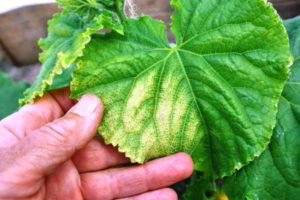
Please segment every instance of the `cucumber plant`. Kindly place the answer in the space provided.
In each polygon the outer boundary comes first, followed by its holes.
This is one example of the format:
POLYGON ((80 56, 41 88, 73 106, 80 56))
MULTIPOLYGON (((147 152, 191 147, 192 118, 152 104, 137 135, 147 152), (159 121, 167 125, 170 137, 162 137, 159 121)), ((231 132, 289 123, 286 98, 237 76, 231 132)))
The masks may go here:
MULTIPOLYGON (((197 183, 206 186, 216 194, 212 198, 225 199, 229 197, 233 199, 267 199, 266 196, 248 195, 254 191, 261 191, 261 187, 249 189, 246 185, 262 181, 255 176, 249 183, 243 179, 243 173, 256 173, 255 169, 251 171, 260 158, 273 165, 265 150, 272 147, 274 138, 285 137, 282 133, 289 130, 289 123, 297 123, 296 119, 288 117, 286 110, 292 104, 298 109, 297 103, 288 104, 296 99, 291 93, 298 85, 290 82, 297 73, 296 71, 283 90, 288 79, 293 61, 287 32, 282 21, 270 3, 264 0, 172 0, 172 31, 176 38, 176 44, 169 45, 164 23, 149 16, 143 16, 133 19, 126 16, 123 0, 57 0, 64 11, 55 15, 49 23, 49 34, 47 38, 41 39, 39 43, 43 51, 40 55, 40 60, 43 64, 41 72, 36 81, 25 93, 25 98, 20 100, 21 105, 31 103, 49 90, 70 86, 72 98, 77 99, 87 93, 93 93, 101 98, 105 106, 105 117, 99 128, 99 133, 107 143, 116 146, 134 162, 143 163, 151 159, 168 155, 178 152, 185 152, 191 155, 195 164, 195 171, 201 172, 200 181, 192 181, 191 188, 201 187, 197 183), (233 184, 238 184, 242 189, 232 193, 233 184), (109 28, 111 32, 103 33, 98 31, 109 28), (288 124, 283 121, 284 127, 279 125, 282 120, 290 120, 288 124), (221 187, 216 183, 221 179, 221 187), (273 134, 271 145, 267 147, 271 140, 273 134)), ((299 176, 291 181, 299 193, 299 176)), ((188 190, 185 198, 192 200, 194 193, 188 190)), ((288 177, 293 176, 296 170, 286 172, 288 177)), ((206 199, 206 195, 199 194, 198 199, 206 199)), ((287 167, 289 159, 282 167, 287 167)))

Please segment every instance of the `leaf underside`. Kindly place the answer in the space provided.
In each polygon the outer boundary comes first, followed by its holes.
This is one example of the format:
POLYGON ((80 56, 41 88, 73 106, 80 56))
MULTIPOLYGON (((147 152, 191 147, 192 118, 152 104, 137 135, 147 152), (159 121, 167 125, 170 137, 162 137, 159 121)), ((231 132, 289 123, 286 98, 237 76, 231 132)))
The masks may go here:
POLYGON ((87 18, 85 19, 90 19, 102 12, 105 9, 114 5, 116 1, 112 0, 55 0, 59 3, 59 7, 63 8, 64 10, 64 12, 70 13, 74 13, 79 14, 77 15, 87 18))
POLYGON ((71 80, 71 75, 72 69, 64 71, 73 65, 78 57, 82 56, 83 50, 88 43, 90 42, 92 34, 104 28, 109 28, 123 34, 123 28, 117 16, 112 12, 104 10, 97 15, 93 15, 91 19, 87 20, 77 14, 65 12, 54 15, 53 19, 49 21, 48 37, 39 41, 39 45, 43 51, 40 55, 40 60, 42 64, 41 71, 35 82, 24 94, 25 98, 20 100, 21 105, 32 103, 38 97, 42 97, 46 91, 63 87, 68 86, 71 80), (63 74, 65 75, 57 77, 60 80, 56 80, 56 76, 63 74), (53 82, 56 83, 54 87, 52 87, 53 82))
POLYGON ((98 131, 108 143, 117 147, 135 162, 142 163, 150 159, 183 151, 192 155, 197 170, 204 171, 215 178, 229 175, 261 154, 269 143, 276 120, 277 106, 284 84, 289 74, 289 66, 292 61, 289 48, 288 37, 280 19, 270 4, 263 0, 173 0, 172 5, 176 11, 173 15, 173 32, 176 36, 177 44, 174 48, 169 46, 163 23, 146 16, 139 19, 128 19, 124 24, 124 36, 114 33, 103 35, 94 35, 91 42, 84 50, 84 55, 80 58, 71 83, 72 97, 78 98, 87 93, 94 93, 102 99, 105 105, 105 118, 98 131))
POLYGON ((225 179, 224 186, 224 191, 229 195, 231 200, 238 200, 242 199, 251 200, 288 200, 299 199, 300 193, 300 173, 299 175, 300 164, 300 92, 300 17, 285 21, 285 24, 289 34, 291 46, 294 57, 294 63, 292 67, 292 75, 286 85, 279 103, 279 111, 277 117, 277 123, 271 143, 268 148, 259 158, 255 160, 248 166, 241 170, 233 176, 225 179))

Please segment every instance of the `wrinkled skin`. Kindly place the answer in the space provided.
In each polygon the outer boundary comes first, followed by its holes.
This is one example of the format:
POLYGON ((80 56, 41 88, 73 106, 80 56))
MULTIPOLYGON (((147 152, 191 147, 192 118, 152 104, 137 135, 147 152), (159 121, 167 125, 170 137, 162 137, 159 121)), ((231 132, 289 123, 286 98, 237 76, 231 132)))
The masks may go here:
POLYGON ((113 168, 115 166, 128 163, 128 159, 111 146, 106 146, 100 138, 95 138, 96 130, 99 125, 103 115, 103 105, 97 97, 92 95, 86 95, 77 103, 68 99, 68 90, 62 89, 51 93, 40 99, 34 105, 27 105, 18 112, 1 121, 0 130, 0 200, 15 199, 45 199, 58 200, 62 199, 85 200, 133 199, 138 200, 177 200, 176 192, 166 187, 190 176, 193 170, 192 160, 188 155, 181 153, 168 157, 155 160, 143 165, 113 168))

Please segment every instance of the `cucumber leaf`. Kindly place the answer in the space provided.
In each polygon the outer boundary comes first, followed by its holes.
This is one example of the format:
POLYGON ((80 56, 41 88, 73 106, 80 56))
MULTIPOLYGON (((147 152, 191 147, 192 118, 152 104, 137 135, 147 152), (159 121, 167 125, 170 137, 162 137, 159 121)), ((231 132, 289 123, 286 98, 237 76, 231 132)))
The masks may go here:
MULTIPOLYGON (((240 171, 235 175, 226 179, 224 183, 224 192, 233 200, 238 200, 242 199, 251 200, 267 200, 298 199, 300 194, 300 178, 299 173, 300 161, 300 127, 299 122, 300 108, 300 104, 294 104, 292 99, 286 99, 286 97, 282 97, 279 106, 278 120, 272 141, 267 151, 262 154, 261 156, 248 166, 240 171)), ((287 88, 292 88, 299 92, 300 92, 300 88, 292 86, 295 83, 287 84, 287 88)), ((293 95, 288 92, 290 96, 296 97, 293 95)), ((299 64, 297 67, 299 72, 299 64)))
MULTIPOLYGON (((39 45, 43 51, 40 55, 40 60, 42 64, 41 71, 34 84, 25 93, 25 98, 20 100, 20 104, 34 103, 33 102, 35 98, 43 96, 44 92, 52 85, 56 76, 62 74, 64 70, 68 68, 76 61, 78 57, 82 56, 82 52, 86 45, 90 42, 92 34, 104 28, 109 28, 116 31, 121 34, 123 33, 123 28, 115 13, 106 10, 101 12, 90 21, 86 22, 83 18, 76 14, 72 13, 59 13, 55 15, 50 22, 49 20, 48 37, 39 41, 39 45)), ((60 79, 65 79, 62 85, 68 85, 71 78, 70 76, 61 76, 60 79)))
POLYGON ((47 87, 47 90, 55 90, 67 87, 69 87, 70 83, 72 79, 72 74, 75 69, 76 69, 76 65, 74 64, 72 64, 69 68, 65 69, 62 74, 58 75, 56 75, 54 79, 52 84, 47 87))
POLYGON ((60 7, 64 9, 65 12, 71 13, 75 13, 81 16, 85 21, 89 21, 99 14, 105 10, 109 10, 113 12, 118 15, 118 16, 121 20, 125 20, 124 7, 124 0, 57 0, 57 3, 58 1, 60 7))
POLYGON ((0 100, 1 98, 0 105, 0 120, 13 113, 18 110, 19 106, 18 101, 19 98, 23 97, 23 93, 29 86, 29 84, 24 82, 16 82, 13 80, 6 74, 0 71, 0 100))
POLYGON ((295 60, 295 61, 292 67, 292 75, 285 87, 279 106, 279 111, 277 117, 277 123, 271 143, 266 152, 263 153, 262 156, 254 161, 248 166, 241 170, 232 177, 225 178, 224 187, 224 191, 229 195, 231 200, 238 200, 242 199, 251 200, 286 200, 299 199, 300 193, 300 173, 299 175, 300 164, 300 80, 300 17, 285 21, 285 25, 288 31, 295 60))
POLYGON ((146 16, 139 19, 128 19, 124 24, 124 36, 116 34, 94 35, 91 42, 84 50, 84 56, 80 58, 71 83, 72 97, 78 98, 87 93, 94 93, 102 99, 105 105, 105 116, 98 132, 104 137, 105 142, 119 147, 119 151, 124 152, 134 162, 142 163, 150 159, 184 151, 192 155, 197 170, 205 172, 214 178, 230 175, 235 171, 251 161, 265 150, 270 140, 276 120, 277 106, 285 82, 288 78, 292 58, 289 47, 288 37, 281 20, 270 4, 263 0, 172 0, 172 6, 176 10, 173 15, 173 31, 177 39, 177 45, 169 45, 164 28, 164 23, 146 16))
POLYGON ((63 8, 65 12, 72 13, 76 13, 81 16, 87 18, 93 17, 109 7, 112 7, 115 3, 115 1, 111 0, 57 0, 58 4, 59 2, 59 7, 63 8))
POLYGON ((290 44, 294 58, 294 62, 296 62, 299 58, 300 60, 300 16, 299 16, 292 19, 286 20, 284 24, 288 32, 289 37, 290 41, 290 44))

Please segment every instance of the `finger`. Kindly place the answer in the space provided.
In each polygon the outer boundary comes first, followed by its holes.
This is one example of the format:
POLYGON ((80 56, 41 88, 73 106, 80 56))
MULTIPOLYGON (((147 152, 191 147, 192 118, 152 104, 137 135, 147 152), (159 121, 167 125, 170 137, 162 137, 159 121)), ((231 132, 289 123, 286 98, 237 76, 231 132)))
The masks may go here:
POLYGON ((98 127, 103 114, 103 105, 97 97, 93 95, 85 95, 64 117, 46 125, 35 131, 29 137, 25 137, 17 146, 23 150, 21 157, 22 163, 31 165, 27 169, 27 171, 33 170, 33 172, 39 172, 39 175, 47 175, 59 165, 69 159, 74 153, 85 145, 95 136, 97 128, 98 127))
POLYGON ((103 141, 97 138, 98 139, 94 139, 87 144, 84 148, 79 151, 75 153, 72 159, 77 169, 80 173, 96 171, 102 170, 116 165, 124 164, 129 162, 129 159, 125 157, 124 153, 119 153, 116 148, 110 145, 106 145, 103 141))
POLYGON ((118 199, 119 200, 177 200, 178 198, 176 192, 174 190, 167 188, 158 190, 150 192, 149 192, 135 196, 126 198, 118 199))
POLYGON ((70 94, 70 90, 67 86, 67 88, 60 89, 52 91, 49 91, 49 93, 56 101, 59 105, 60 107, 64 112, 65 113, 71 109, 78 101, 77 100, 73 100, 69 98, 70 94))
POLYGON ((56 199, 58 200, 62 199, 71 200, 83 200, 83 198, 80 189, 80 178, 77 170, 76 169, 74 164, 69 160, 57 169, 52 175, 47 178, 46 183, 46 192, 47 190, 46 196, 47 197, 43 199, 50 200, 56 199))
POLYGON ((121 198, 143 193, 144 192, 158 189, 166 187, 190 176, 193 171, 193 165, 191 157, 184 153, 178 153, 178 154, 152 161, 144 165, 137 166, 118 169, 112 169, 99 172, 82 174, 81 176, 82 186, 82 191, 83 195, 86 200, 95 200, 93 199, 109 200, 117 198, 121 198))
POLYGON ((51 94, 47 94, 43 97, 37 100, 34 104, 30 104, 26 105, 22 108, 16 113, 8 117, 1 121, 1 126, 10 132, 14 134, 19 140, 26 136, 34 130, 64 115, 64 111, 71 107, 75 103, 68 98, 69 90, 67 89, 62 89, 57 91, 56 91, 51 94), (18 123, 18 127, 15 126, 16 122, 18 123))

